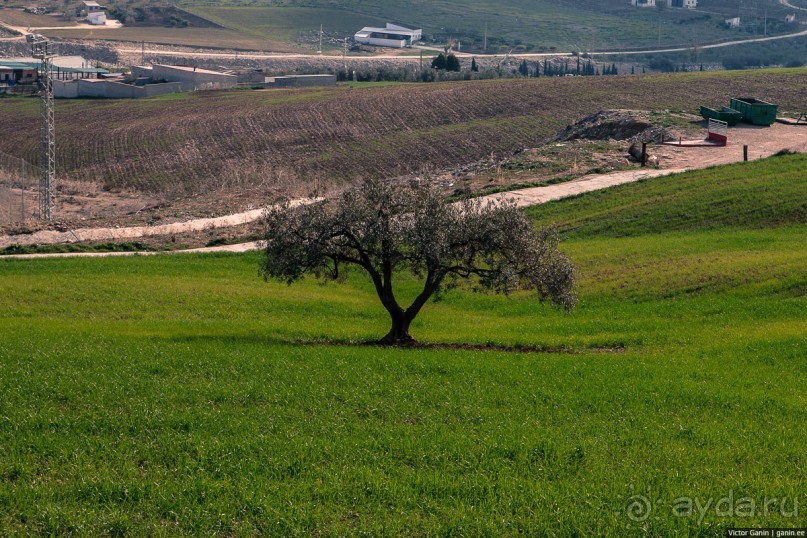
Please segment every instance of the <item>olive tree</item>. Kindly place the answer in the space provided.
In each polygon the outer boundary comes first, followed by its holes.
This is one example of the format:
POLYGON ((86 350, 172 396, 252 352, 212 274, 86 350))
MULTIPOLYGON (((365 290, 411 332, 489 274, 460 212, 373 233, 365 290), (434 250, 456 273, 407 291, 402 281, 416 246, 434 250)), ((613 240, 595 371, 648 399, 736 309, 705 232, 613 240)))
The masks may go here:
POLYGON ((413 182, 401 185, 372 180, 346 190, 341 196, 295 207, 282 203, 268 210, 265 216, 265 248, 260 267, 264 277, 293 283, 308 273, 323 279, 339 279, 348 267, 359 267, 368 274, 382 304, 391 317, 391 330, 380 342, 386 344, 403 344, 415 342, 409 333, 410 324, 431 297, 462 282, 468 282, 473 289, 505 294, 520 289, 534 290, 539 297, 569 310, 574 304, 572 263, 557 248, 558 238, 550 229, 537 230, 523 212, 510 203, 473 200, 450 203, 433 187, 423 182, 413 182), (402 304, 395 292, 395 278, 406 269, 422 280, 422 288, 410 304, 402 304))

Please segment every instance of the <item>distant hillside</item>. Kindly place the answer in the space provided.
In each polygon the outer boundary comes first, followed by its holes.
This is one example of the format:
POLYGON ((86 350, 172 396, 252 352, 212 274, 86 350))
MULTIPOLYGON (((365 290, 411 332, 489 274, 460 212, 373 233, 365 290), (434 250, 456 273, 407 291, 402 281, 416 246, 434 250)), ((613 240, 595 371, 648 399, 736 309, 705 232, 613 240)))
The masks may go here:
POLYGON ((735 0, 700 0, 698 10, 667 8, 665 0, 658 0, 659 8, 639 8, 631 6, 629 0, 476 0, 462 2, 451 0, 287 0, 283 2, 256 0, 245 6, 242 1, 219 0, 211 2, 185 2, 182 7, 230 28, 271 39, 292 38, 323 25, 327 32, 350 36, 360 27, 381 20, 388 20, 422 28, 427 39, 443 42, 452 39, 461 44, 463 50, 486 51, 589 50, 682 46, 792 31, 799 25, 785 25, 785 13, 792 12, 775 0, 762 0, 740 4, 735 0), (741 16, 741 29, 732 30, 725 28, 725 17, 741 16), (300 17, 300 9, 304 9, 307 15, 300 17))
MULTIPOLYGON (((788 111, 802 108, 807 69, 793 69, 631 76, 542 78, 513 80, 323 88, 309 90, 202 92, 145 100, 82 100, 56 102, 58 174, 65 178, 98 184, 108 188, 170 193, 200 193, 241 186, 263 186, 266 190, 354 181, 358 177, 393 177, 426 169, 456 167, 494 155, 504 156, 545 142, 563 127, 584 116, 605 108, 672 109, 695 112, 702 103, 727 103, 729 96, 743 94, 773 101, 788 111)), ((35 99, 0 99, 0 151, 34 162, 38 160, 38 132, 39 102, 35 99)))

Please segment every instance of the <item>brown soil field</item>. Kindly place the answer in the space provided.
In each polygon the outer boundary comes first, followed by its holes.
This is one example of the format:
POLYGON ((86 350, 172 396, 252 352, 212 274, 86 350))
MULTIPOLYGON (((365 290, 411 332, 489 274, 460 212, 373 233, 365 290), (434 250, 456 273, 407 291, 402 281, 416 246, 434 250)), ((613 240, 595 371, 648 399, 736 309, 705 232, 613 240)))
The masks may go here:
MULTIPOLYGON (((396 177, 408 174, 450 169, 485 159, 506 157, 521 149, 539 147, 567 125, 584 116, 605 108, 696 111, 699 105, 726 105, 730 96, 751 96, 780 104, 780 110, 799 110, 807 100, 807 69, 793 69, 631 76, 550 78, 434 84, 408 84, 292 90, 199 92, 146 100, 70 100, 56 103, 58 176, 69 189, 56 193, 63 198, 87 192, 139 193, 164 200, 189 200, 191 205, 225 211, 241 210, 245 205, 260 204, 278 194, 297 196, 367 177, 396 177)), ((0 99, 0 151, 36 163, 38 151, 38 103, 37 99, 0 99)))
POLYGON ((39 28, 69 26, 75 25, 77 23, 64 20, 59 14, 52 14, 40 15, 29 13, 16 9, 4 9, 0 11, 0 21, 11 26, 39 28))

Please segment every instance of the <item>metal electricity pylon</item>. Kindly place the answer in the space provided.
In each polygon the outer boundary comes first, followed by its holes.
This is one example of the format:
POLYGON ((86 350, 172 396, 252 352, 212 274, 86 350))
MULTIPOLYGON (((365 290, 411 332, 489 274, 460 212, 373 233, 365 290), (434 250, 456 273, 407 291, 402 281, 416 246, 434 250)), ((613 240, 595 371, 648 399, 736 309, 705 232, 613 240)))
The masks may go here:
POLYGON ((39 217, 43 220, 52 220, 52 190, 55 178, 55 137, 53 91, 52 60, 56 55, 49 40, 40 34, 28 34, 27 41, 31 47, 33 57, 41 60, 40 72, 38 78, 41 90, 41 150, 40 165, 41 169, 39 203, 39 217))

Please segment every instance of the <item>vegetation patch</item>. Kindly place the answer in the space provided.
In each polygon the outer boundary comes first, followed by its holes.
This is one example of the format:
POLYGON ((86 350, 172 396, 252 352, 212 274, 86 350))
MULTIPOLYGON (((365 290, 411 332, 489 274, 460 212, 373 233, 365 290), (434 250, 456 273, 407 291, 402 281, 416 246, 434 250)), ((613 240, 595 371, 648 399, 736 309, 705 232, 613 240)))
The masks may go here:
POLYGON ((149 245, 138 242, 132 242, 114 243, 108 242, 99 244, 77 244, 23 245, 14 244, 0 250, 0 255, 40 254, 57 253, 108 252, 128 252, 151 251, 157 250, 149 245))

